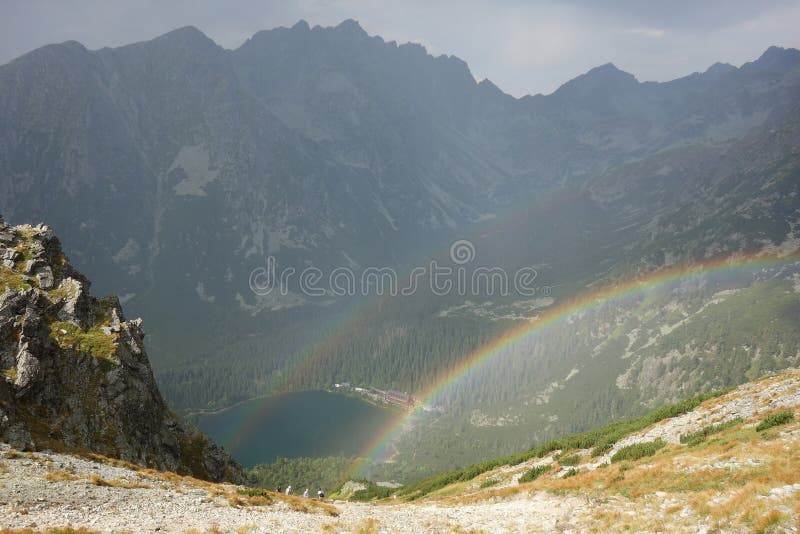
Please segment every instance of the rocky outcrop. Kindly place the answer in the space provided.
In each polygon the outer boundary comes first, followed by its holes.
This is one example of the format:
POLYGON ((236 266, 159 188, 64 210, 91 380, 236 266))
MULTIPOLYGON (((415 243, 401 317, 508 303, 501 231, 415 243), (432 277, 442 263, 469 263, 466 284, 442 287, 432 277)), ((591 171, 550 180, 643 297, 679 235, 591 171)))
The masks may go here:
POLYGON ((0 373, 0 440, 22 450, 50 449, 93 452, 156 468, 216 481, 243 481, 243 471, 224 451, 201 434, 189 430, 170 413, 158 390, 143 343, 144 334, 140 319, 126 320, 117 297, 95 298, 89 294, 90 282, 71 266, 62 252, 59 241, 47 226, 9 226, 0 218, 0 373))

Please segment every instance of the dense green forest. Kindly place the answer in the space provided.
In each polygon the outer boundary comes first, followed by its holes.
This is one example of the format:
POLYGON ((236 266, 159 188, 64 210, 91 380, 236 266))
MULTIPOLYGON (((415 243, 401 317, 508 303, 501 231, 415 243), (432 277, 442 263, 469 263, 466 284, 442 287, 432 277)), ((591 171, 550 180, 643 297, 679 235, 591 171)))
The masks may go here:
POLYGON ((345 326, 317 332, 303 341, 295 326, 290 325, 279 335, 234 340, 223 348, 223 352, 191 366, 165 369, 158 372, 159 383, 171 405, 178 409, 221 408, 239 401, 262 395, 288 391, 326 389, 339 382, 405 391, 418 391, 433 381, 441 370, 455 365, 464 356, 499 333, 511 323, 483 322, 476 319, 422 318, 381 322, 368 315, 345 326), (236 366, 230 366, 231 358, 235 358, 236 366))

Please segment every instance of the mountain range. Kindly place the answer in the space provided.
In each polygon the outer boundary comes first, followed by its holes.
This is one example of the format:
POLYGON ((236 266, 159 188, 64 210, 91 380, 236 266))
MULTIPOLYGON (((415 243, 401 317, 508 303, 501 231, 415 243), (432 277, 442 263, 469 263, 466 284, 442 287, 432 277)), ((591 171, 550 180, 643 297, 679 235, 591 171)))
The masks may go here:
POLYGON ((653 273, 728 257, 783 256, 781 265, 749 267, 724 276, 674 281, 651 294, 587 311, 497 360, 498 364, 455 385, 436 400, 444 414, 421 422, 405 447, 425 469, 452 467, 626 415, 712 387, 726 387, 796 363, 800 357, 800 329, 793 319, 799 306, 795 253, 800 247, 800 51, 773 47, 740 68, 724 63, 667 83, 643 82, 607 63, 569 81, 551 94, 513 98, 487 80, 477 82, 464 61, 452 56, 432 57, 421 45, 386 42, 349 20, 330 28, 297 25, 258 32, 235 50, 223 49, 194 27, 181 28, 147 42, 92 51, 75 42, 43 46, 0 67, 0 213, 13 222, 45 220, 57 230, 73 260, 103 292, 116 292, 129 310, 146 318, 155 375, 170 405, 183 410, 218 408, 275 391, 324 388, 341 381, 411 392, 423 391, 465 356, 505 331, 581 294, 653 273), (250 289, 251 273, 272 258, 282 267, 319 269, 389 267, 405 272, 436 258, 447 262, 451 242, 467 239, 475 250, 475 265, 512 270, 534 266, 540 293, 532 297, 417 293, 411 297, 310 297, 293 281, 285 291, 259 295, 250 289), (746 351, 720 342, 747 331, 746 351))

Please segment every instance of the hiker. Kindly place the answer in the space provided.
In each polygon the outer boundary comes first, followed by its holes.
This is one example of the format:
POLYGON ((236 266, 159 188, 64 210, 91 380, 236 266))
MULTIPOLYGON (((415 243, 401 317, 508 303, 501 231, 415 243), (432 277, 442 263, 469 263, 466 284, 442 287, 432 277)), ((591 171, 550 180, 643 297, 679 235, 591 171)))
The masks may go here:
POLYGON ((306 488, 303 493, 303 497, 306 498, 310 497, 309 496, 309 490, 310 489, 306 488))
POLYGON ((276 489, 276 492, 280 494, 281 492, 282 494, 282 488, 280 484, 279 484, 276 489))
POLYGON ((292 487, 290 484, 286 489, 286 495, 289 496, 293 494, 292 487))
POLYGON ((322 500, 324 499, 324 493, 321 488, 318 488, 317 494, 319 499, 322 500))

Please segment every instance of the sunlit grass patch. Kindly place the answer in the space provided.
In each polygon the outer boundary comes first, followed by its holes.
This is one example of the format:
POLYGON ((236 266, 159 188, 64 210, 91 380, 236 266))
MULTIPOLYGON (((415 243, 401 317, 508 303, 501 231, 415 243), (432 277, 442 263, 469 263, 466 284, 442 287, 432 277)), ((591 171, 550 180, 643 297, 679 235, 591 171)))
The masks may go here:
POLYGON ((759 518, 754 525, 754 529, 757 533, 761 533, 766 532, 768 528, 779 524, 783 519, 784 515, 778 511, 773 509, 768 512, 759 518))
POLYGON ((70 350, 75 350, 81 352, 88 353, 96 357, 108 359, 116 352, 115 335, 104 332, 99 326, 93 326, 85 331, 76 325, 68 322, 56 321, 50 324, 50 336, 61 349, 70 350))
POLYGON ((133 483, 122 480, 108 480, 93 474, 89 479, 89 482, 94 485, 102 487, 114 487, 128 489, 137 489, 148 488, 151 486, 139 483, 133 483))
POLYGON ((22 291, 30 289, 31 285, 22 276, 15 273, 6 267, 4 266, 0 266, 0 293, 2 293, 7 287, 14 291, 22 291))
POLYGON ((273 504, 275 500, 272 495, 272 492, 258 488, 245 488, 241 489, 238 489, 235 494, 228 494, 226 495, 229 505, 237 507, 252 506, 265 506, 273 504))
POLYGON ((60 470, 52 470, 45 474, 43 478, 50 482, 54 482, 73 481, 79 478, 75 475, 66 471, 60 470))
POLYGON ((33 454, 29 452, 22 452, 15 449, 9 449, 4 456, 5 459, 17 459, 26 458, 31 459, 33 458, 33 454))
POLYGON ((380 524, 376 519, 372 518, 365 518, 358 523, 355 527, 354 532, 358 534, 378 534, 380 531, 380 524))

